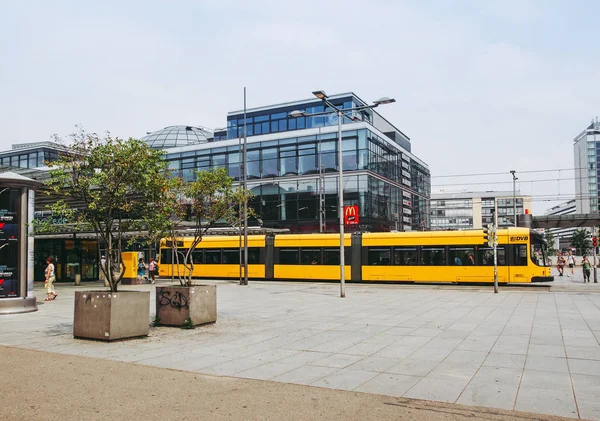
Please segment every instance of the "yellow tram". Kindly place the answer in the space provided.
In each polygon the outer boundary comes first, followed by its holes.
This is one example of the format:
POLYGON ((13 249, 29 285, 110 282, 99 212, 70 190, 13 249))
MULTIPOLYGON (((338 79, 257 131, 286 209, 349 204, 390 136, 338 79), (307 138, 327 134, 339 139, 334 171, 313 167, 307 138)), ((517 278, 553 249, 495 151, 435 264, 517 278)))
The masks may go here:
MULTIPOLYGON (((344 238, 346 270, 346 282, 418 282, 484 283, 493 282, 493 250, 483 243, 483 230, 462 231, 392 232, 346 234, 344 238)), ((248 237, 248 277, 257 280, 304 280, 337 281, 340 275, 339 260, 340 235, 336 234, 278 234, 274 235, 252 235, 248 237)), ((540 233, 524 228, 498 229, 497 261, 498 265, 498 282, 503 283, 546 282, 552 281, 545 243, 540 233)), ((239 278, 241 241, 238 236, 206 236, 192 254, 194 265, 193 278, 225 279, 239 278)), ((172 248, 164 238, 161 242, 159 262, 159 276, 166 277, 184 273, 184 266, 171 260, 172 248)), ((191 244, 192 238, 180 238, 177 243, 179 256, 183 256, 191 244)))

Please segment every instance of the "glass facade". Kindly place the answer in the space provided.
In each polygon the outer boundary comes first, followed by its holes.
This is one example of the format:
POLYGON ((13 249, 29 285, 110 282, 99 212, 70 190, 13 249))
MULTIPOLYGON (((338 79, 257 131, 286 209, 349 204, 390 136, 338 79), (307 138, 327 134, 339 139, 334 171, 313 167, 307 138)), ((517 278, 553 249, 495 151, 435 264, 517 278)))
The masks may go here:
POLYGON ((0 154, 0 164, 1 166, 11 170, 18 169, 31 169, 45 166, 47 162, 51 162, 57 160, 60 152, 47 148, 38 148, 40 149, 25 151, 13 150, 0 154))
POLYGON ((180 126, 169 126, 163 129, 150 133, 140 139, 144 141, 153 149, 162 149, 197 144, 206 143, 213 138, 213 133, 206 129, 199 127, 178 125, 180 126))
MULTIPOLYGON (((293 231, 319 231, 320 212, 324 214, 326 231, 338 231, 338 180, 339 161, 337 132, 318 135, 301 136, 247 143, 247 167, 248 187, 256 194, 251 205, 266 227, 288 228, 293 231)), ((430 190, 430 174, 427 168, 396 146, 387 142, 370 129, 343 131, 342 167, 344 172, 344 205, 358 205, 363 228, 374 231, 427 229, 429 225, 427 203, 430 190)), ((205 170, 219 167, 226 168, 230 176, 239 181, 242 173, 239 144, 221 147, 216 142, 193 151, 166 154, 172 173, 188 181, 194 180, 194 169, 205 170)))
MULTIPOLYGON (((244 121, 246 125, 246 136, 260 135, 313 128, 338 125, 337 116, 332 109, 319 103, 312 101, 306 104, 279 107, 275 109, 270 109, 259 111, 247 112, 245 121, 242 113, 230 114, 227 119, 227 139, 234 139, 244 135, 244 121), (301 117, 288 117, 292 111, 303 111, 308 114, 332 112, 324 115, 301 117)), ((361 106, 365 104, 352 97, 331 99, 332 104, 342 109, 349 109, 361 106)), ((351 112, 354 119, 370 122, 372 117, 369 110, 351 112)), ((342 124, 354 122, 351 118, 344 118, 342 124)))

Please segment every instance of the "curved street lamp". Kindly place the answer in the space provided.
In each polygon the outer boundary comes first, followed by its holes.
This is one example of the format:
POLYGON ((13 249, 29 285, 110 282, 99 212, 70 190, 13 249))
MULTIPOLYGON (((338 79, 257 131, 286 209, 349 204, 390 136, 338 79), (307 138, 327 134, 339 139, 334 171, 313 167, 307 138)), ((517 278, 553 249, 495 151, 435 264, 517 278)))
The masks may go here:
POLYGON ((342 109, 330 102, 324 90, 312 91, 314 96, 323 101, 332 111, 328 111, 309 114, 302 110, 294 110, 287 115, 294 118, 321 115, 335 113, 338 118, 338 154, 339 176, 339 208, 338 213, 340 237, 340 297, 345 298, 345 256, 344 233, 344 207, 343 184, 343 178, 342 121, 344 117, 348 118, 354 121, 361 121, 358 117, 350 115, 346 115, 347 112, 376 108, 380 105, 394 103, 395 99, 387 97, 383 97, 373 102, 374 104, 342 109))

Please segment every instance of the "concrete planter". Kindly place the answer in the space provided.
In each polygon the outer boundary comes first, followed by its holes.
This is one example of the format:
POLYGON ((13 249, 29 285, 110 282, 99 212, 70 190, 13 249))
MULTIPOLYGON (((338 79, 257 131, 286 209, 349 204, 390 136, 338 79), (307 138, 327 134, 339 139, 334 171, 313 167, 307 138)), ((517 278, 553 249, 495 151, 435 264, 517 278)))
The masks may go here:
POLYGON ((176 326, 180 326, 189 318, 194 326, 203 324, 216 322, 217 318, 216 289, 216 285, 197 285, 192 287, 180 286, 165 286, 156 288, 156 314, 159 319, 159 325, 176 326))
POLYGON ((144 336, 148 336, 149 330, 150 292, 127 291, 112 293, 108 291, 76 291, 75 296, 73 337, 109 341, 144 336))

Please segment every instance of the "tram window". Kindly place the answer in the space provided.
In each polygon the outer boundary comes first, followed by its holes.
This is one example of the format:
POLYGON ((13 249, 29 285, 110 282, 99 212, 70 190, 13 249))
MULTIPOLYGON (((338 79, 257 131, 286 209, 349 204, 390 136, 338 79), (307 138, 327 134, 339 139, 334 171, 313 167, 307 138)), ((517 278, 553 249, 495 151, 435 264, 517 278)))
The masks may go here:
MULTIPOLYGON (((240 263, 240 250, 241 249, 238 248, 234 249, 224 249, 223 252, 223 263, 226 264, 235 264, 239 265, 240 263)), ((243 249, 242 252, 243 254, 243 249)))
POLYGON ((520 245, 515 245, 512 247, 513 251, 513 265, 518 266, 527 266, 527 246, 523 244, 518 244, 520 245))
POLYGON ((188 249, 183 249, 179 248, 176 252, 175 262, 173 263, 178 264, 184 264, 185 262, 186 254, 188 251, 188 249))
MULTIPOLYGON (((484 266, 494 266, 494 261, 493 248, 484 247, 480 247, 477 257, 477 264, 484 266)), ((497 246, 497 263, 500 267, 506 265, 506 257, 505 250, 504 246, 497 246)))
POLYGON ((413 265, 417 265, 417 247, 395 247, 394 252, 394 265, 407 266, 413 265))
POLYGON ((260 249, 255 247, 251 248, 248 248, 248 264, 259 264, 260 262, 260 249))
POLYGON ((532 243, 531 248, 530 255, 532 260, 536 265, 541 266, 551 266, 551 264, 548 264, 547 251, 544 244, 536 243, 532 243))
POLYGON ((391 265, 391 248, 378 248, 368 247, 368 265, 391 265))
POLYGON ((164 249, 161 251, 160 262, 161 265, 166 264, 170 264, 172 263, 171 258, 172 260, 172 251, 169 249, 164 249))
MULTIPOLYGON (((340 248, 323 248, 323 265, 340 265, 340 248)), ((344 257, 345 261, 345 265, 351 265, 351 249, 347 246, 344 251, 345 251, 344 257)))
POLYGON ((475 251, 474 247, 449 247, 448 254, 448 263, 450 266, 471 265, 475 264, 475 251))
POLYGON ((194 264, 200 264, 204 263, 203 255, 203 251, 202 249, 198 250, 199 249, 192 251, 192 259, 194 264))
POLYGON ((421 264, 428 266, 441 266, 446 265, 445 247, 422 247, 421 252, 421 264))
POLYGON ((329 248, 325 248, 323 252, 323 264, 326 265, 339 265, 340 263, 340 252, 339 248, 335 248, 333 249, 329 248))
POLYGON ((280 258, 280 264, 297 265, 299 264, 299 250, 296 248, 283 248, 279 250, 280 258))
POLYGON ((302 264, 305 265, 314 265, 321 264, 321 249, 304 249, 304 247, 301 251, 301 256, 302 264))
POLYGON ((221 264, 221 250, 219 249, 207 249, 204 251, 205 257, 205 263, 208 264, 221 264))

